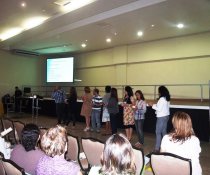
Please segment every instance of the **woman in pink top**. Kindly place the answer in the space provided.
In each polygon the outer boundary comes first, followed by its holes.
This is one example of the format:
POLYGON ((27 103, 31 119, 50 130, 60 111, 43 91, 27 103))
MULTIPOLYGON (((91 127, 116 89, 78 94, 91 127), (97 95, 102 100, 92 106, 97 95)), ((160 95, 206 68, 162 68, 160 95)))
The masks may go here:
POLYGON ((174 129, 174 131, 169 134, 164 136, 162 140, 161 147, 161 152, 167 152, 175 154, 185 158, 191 159, 192 165, 192 175, 201 175, 202 171, 199 160, 199 155, 201 151, 200 142, 198 138, 194 135, 194 133, 190 116, 187 113, 183 112, 176 112, 173 117, 172 122, 174 129))
POLYGON ((80 115, 85 117, 86 123, 86 129, 85 127, 84 131, 89 131, 90 129, 90 118, 92 110, 92 96, 90 92, 91 92, 90 87, 86 86, 85 88, 84 86, 84 92, 85 92, 83 96, 82 95, 83 104, 82 106, 80 115))
POLYGON ((80 173, 80 168, 78 164, 74 162, 64 160, 64 155, 67 150, 67 133, 65 128, 59 125, 55 126, 57 127, 51 128, 43 135, 43 136, 41 140, 41 146, 46 155, 40 159, 36 169, 36 174, 39 175, 82 175, 81 171, 80 173))

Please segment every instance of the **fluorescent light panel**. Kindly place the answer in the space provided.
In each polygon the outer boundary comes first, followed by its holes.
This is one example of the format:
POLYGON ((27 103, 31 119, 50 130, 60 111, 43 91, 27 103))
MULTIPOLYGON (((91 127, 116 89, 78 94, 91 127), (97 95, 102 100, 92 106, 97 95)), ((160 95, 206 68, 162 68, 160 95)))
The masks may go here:
POLYGON ((8 30, 1 34, 0 35, 0 39, 3 41, 16 35, 20 34, 23 30, 23 28, 17 27, 16 28, 12 28, 8 30))
POLYGON ((35 27, 42 24, 47 18, 48 20, 48 17, 41 16, 39 17, 35 17, 28 19, 25 21, 24 20, 22 27, 23 25, 24 30, 27 30, 35 27))
POLYGON ((62 10, 65 12, 69 12, 80 8, 96 1, 98 0, 71 0, 70 2, 65 4, 62 6, 62 10))

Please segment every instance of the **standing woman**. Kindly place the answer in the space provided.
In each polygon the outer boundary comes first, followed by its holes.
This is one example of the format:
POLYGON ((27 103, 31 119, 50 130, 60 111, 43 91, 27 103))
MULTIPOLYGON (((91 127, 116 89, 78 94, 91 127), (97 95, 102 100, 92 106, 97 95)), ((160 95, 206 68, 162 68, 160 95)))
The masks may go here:
POLYGON ((159 152, 160 151, 160 147, 161 141, 164 135, 166 135, 167 131, 167 124, 169 117, 170 113, 169 109, 170 103, 170 95, 168 89, 164 86, 160 86, 158 89, 159 95, 159 99, 157 103, 158 104, 153 104, 152 107, 155 111, 156 109, 156 115, 157 119, 156 124, 156 137, 155 152, 159 152))
POLYGON ((126 134, 126 136, 130 142, 132 135, 134 124, 134 112, 132 107, 134 104, 133 90, 132 89, 130 86, 126 86, 125 89, 125 94, 122 105, 123 107, 123 120, 125 128, 126 134))
POLYGON ((68 100, 67 98, 68 106, 68 115, 66 121, 66 125, 67 127, 70 121, 71 118, 73 122, 73 126, 75 126, 76 118, 77 101, 77 92, 75 87, 70 87, 70 94, 68 100))
POLYGON ((116 134, 117 132, 117 117, 116 119, 118 112, 119 114, 118 98, 117 90, 116 88, 112 88, 111 91, 110 98, 108 102, 107 109, 108 107, 108 111, 110 115, 110 119, 112 134, 116 134))
POLYGON ((136 98, 136 105, 134 109, 135 113, 134 118, 135 118, 135 122, 136 130, 138 138, 138 142, 134 145, 139 148, 142 147, 144 143, 144 139, 143 126, 145 117, 146 109, 146 104, 144 96, 142 92, 143 91, 138 90, 135 92, 136 98))
POLYGON ((111 87, 112 86, 106 86, 105 89, 105 95, 104 95, 102 100, 103 102, 103 109, 102 118, 102 122, 105 122, 105 134, 103 135, 109 135, 110 133, 110 115, 107 108, 108 102, 110 97, 111 87))
POLYGON ((82 97, 83 103, 80 115, 85 117, 86 123, 86 128, 84 130, 85 132, 90 130, 90 118, 92 110, 92 96, 90 92, 91 92, 90 87, 86 86, 85 88, 84 86, 84 95, 82 97))

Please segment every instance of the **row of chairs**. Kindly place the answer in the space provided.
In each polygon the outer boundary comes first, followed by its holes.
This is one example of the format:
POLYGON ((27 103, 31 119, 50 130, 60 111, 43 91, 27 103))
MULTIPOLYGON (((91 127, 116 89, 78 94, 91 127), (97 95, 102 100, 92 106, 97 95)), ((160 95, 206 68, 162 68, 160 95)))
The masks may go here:
MULTIPOLYGON (((66 159, 75 161, 79 163, 82 170, 86 175, 92 166, 100 166, 100 161, 101 155, 103 151, 104 147, 104 143, 97 139, 93 138, 81 138, 81 142, 84 153, 86 158, 85 159, 81 159, 80 156, 80 148, 79 141, 78 137, 68 134, 68 149, 66 155, 66 159)), ((135 156, 135 162, 137 169, 136 175, 138 175, 142 173, 144 166, 144 155, 142 150, 135 148, 133 148, 135 156)))
MULTIPOLYGON (((93 138, 81 138, 81 144, 86 158, 81 159, 80 154, 81 150, 78 137, 68 134, 68 149, 66 155, 66 159, 78 162, 84 174, 87 174, 92 166, 100 166, 100 158, 104 148, 104 143, 97 139, 93 138)), ((191 160, 169 153, 150 153, 150 164, 154 175, 175 175, 179 174, 186 175, 192 175, 192 167, 191 160)), ((19 121, 14 121, 7 119, 1 119, 0 128, 1 130, 6 129, 10 127, 14 128, 12 132, 8 134, 7 139, 16 143, 21 143, 21 132, 25 124, 19 121)), ((144 154, 141 149, 133 148, 135 156, 135 162, 137 170, 136 175, 142 174, 144 167, 144 154)), ((40 134, 41 137, 47 130, 47 128, 40 128, 41 133, 40 134)), ((3 157, 1 161, 6 160, 3 157)), ((19 169, 17 170, 21 170, 20 166, 19 169)), ((24 171, 20 171, 21 173, 24 171)))
MULTIPOLYGON (((66 156, 66 158, 71 160, 76 161, 80 164, 82 170, 86 173, 87 173, 92 166, 100 166, 100 158, 104 148, 104 143, 101 142, 101 141, 94 138, 81 138, 81 142, 84 153, 85 153, 86 159, 80 159, 79 154, 80 154, 80 150, 78 137, 73 136, 69 134, 68 137, 68 148, 66 156)), ((182 157, 171 153, 161 152, 163 153, 151 153, 150 156, 150 164, 154 175, 175 175, 179 174, 186 175, 191 175, 192 173, 192 167, 191 160, 182 157)), ((136 171, 136 175, 140 175, 143 174, 144 166, 145 165, 144 158, 144 154, 142 150, 141 149, 133 148, 133 149, 135 156, 136 171)))

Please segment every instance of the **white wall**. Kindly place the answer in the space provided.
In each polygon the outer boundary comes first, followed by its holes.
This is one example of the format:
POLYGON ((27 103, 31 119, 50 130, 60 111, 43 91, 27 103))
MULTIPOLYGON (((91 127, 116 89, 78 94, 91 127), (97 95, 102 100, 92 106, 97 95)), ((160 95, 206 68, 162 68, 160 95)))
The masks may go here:
MULTIPOLYGON (((113 85, 132 85, 175 84, 208 84, 210 77, 210 33, 205 33, 190 36, 154 41, 118 47, 92 52, 80 54, 76 55, 76 78, 84 80, 76 85, 86 85, 93 86, 98 85, 103 86, 108 84, 113 85)), ((185 86, 187 87, 169 87, 174 97, 189 98, 200 98, 200 87, 185 86)), ((137 89, 142 89, 146 94, 150 95, 154 92, 153 88, 147 87, 134 87, 137 89)), ((208 85, 204 89, 204 97, 208 99, 208 85)))

